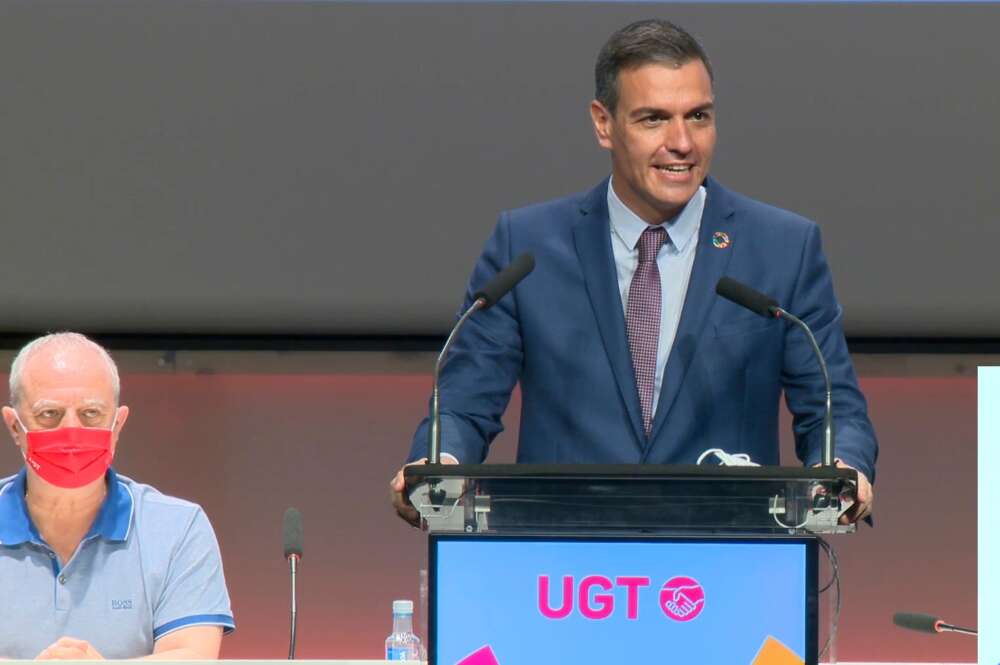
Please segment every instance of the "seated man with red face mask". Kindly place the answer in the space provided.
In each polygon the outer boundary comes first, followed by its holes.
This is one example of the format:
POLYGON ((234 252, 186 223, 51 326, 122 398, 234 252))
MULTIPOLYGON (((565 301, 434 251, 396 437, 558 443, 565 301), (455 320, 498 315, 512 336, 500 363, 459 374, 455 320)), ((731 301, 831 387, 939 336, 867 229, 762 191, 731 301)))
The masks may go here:
POLYGON ((21 350, 12 363, 10 378, 11 405, 3 407, 3 419, 26 463, 18 475, 0 479, 0 622, 0 658, 83 659, 154 657, 162 659, 217 659, 223 634, 235 628, 216 537, 203 511, 195 504, 160 494, 154 489, 117 474, 110 467, 119 436, 130 410, 119 404, 119 372, 107 351, 77 333, 58 333, 36 339, 21 350))

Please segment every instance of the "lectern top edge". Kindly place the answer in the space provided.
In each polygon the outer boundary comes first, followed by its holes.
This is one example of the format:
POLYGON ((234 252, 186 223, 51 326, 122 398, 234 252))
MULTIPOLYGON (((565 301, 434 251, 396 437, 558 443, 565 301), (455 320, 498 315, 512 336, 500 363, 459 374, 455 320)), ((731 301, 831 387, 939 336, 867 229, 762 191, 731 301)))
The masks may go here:
POLYGON ((421 482, 429 478, 523 478, 578 479, 582 478, 599 479, 654 479, 723 480, 811 480, 857 482, 856 470, 827 467, 743 466, 622 464, 424 464, 405 467, 404 476, 409 484, 421 482))

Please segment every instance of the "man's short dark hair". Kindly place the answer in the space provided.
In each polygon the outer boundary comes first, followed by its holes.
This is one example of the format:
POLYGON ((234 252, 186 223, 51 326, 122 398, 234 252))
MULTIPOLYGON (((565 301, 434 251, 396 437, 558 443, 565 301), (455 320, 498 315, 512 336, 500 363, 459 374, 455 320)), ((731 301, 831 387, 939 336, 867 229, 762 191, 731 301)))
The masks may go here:
POLYGON ((646 19, 629 24, 612 34, 599 53, 595 68, 595 97, 611 114, 615 112, 619 94, 618 75, 621 70, 652 63, 664 63, 674 66, 680 66, 697 59, 702 61, 710 77, 714 81, 713 71, 706 53, 696 39, 683 29, 668 21, 657 19, 646 19))

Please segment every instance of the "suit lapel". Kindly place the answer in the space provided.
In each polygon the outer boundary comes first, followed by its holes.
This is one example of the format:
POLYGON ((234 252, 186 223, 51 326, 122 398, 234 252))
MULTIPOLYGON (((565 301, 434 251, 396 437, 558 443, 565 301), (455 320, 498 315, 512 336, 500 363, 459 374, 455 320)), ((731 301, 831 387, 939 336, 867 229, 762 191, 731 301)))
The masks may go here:
POLYGON ((696 254, 677 332, 667 363, 653 424, 650 441, 655 441, 669 415, 691 363, 709 313, 716 298, 715 289, 719 278, 723 276, 732 252, 732 247, 718 248, 713 245, 713 236, 718 232, 725 233, 732 242, 738 242, 738 238, 733 238, 732 226, 734 209, 727 191, 711 179, 706 179, 707 195, 699 232, 696 254))
POLYGON ((587 194, 580 208, 580 218, 573 228, 574 240, 590 301, 592 305, 605 349, 608 356, 619 391, 638 441, 645 441, 637 389, 627 343, 625 321, 610 238, 610 224, 607 202, 608 179, 587 194))

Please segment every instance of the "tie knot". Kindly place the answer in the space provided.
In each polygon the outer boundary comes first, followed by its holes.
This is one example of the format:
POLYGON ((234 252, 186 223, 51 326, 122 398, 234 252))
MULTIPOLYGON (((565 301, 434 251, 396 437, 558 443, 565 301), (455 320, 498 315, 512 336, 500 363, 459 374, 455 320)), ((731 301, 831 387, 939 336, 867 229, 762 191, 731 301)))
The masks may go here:
POLYGON ((639 263, 643 263, 655 261, 659 251, 666 239, 666 230, 659 226, 649 226, 641 235, 638 242, 639 258, 639 263))

